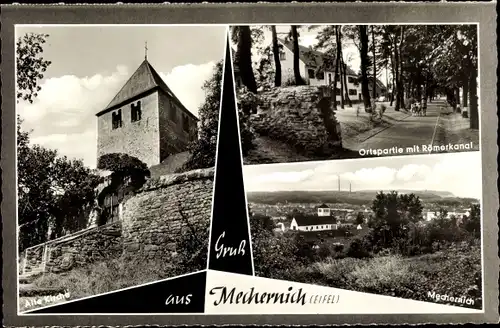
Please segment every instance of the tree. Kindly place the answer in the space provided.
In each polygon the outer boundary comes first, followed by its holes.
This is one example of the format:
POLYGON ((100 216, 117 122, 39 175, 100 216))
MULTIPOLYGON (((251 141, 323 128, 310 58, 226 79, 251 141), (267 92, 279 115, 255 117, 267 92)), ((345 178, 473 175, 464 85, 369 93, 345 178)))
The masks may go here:
POLYGON ((368 40, 367 29, 365 25, 359 25, 358 28, 360 42, 361 72, 362 94, 365 109, 366 113, 371 111, 371 105, 368 84, 368 79, 367 72, 369 64, 368 55, 368 40))
MULTIPOLYGON (((18 115, 17 120, 18 217, 19 243, 20 252, 27 247, 47 241, 49 226, 53 229, 51 234, 53 238, 60 236, 65 231, 74 231, 85 227, 87 218, 85 214, 94 198, 94 189, 101 180, 93 171, 83 165, 82 160, 71 160, 64 156, 60 157, 56 151, 37 145, 31 145, 29 136, 32 131, 22 131, 22 119, 18 115)), ((45 34, 28 33, 16 41, 16 72, 17 88, 16 95, 17 101, 27 101, 32 104, 42 88, 39 83, 44 77, 44 73, 51 64, 49 60, 42 58, 43 46, 49 36, 45 34)))
POLYGON ((344 86, 344 96, 350 108, 351 106, 352 108, 352 103, 349 96, 347 80, 347 64, 345 64, 342 55, 342 51, 340 60, 341 62, 342 74, 341 74, 343 78, 342 82, 344 86))
POLYGON ((249 26, 232 26, 232 41, 237 44, 237 48, 235 56, 235 64, 239 67, 242 83, 247 87, 249 91, 253 93, 257 93, 257 87, 253 71, 252 62, 252 32, 249 26))
POLYGON ((376 64, 376 45, 375 36, 374 25, 371 26, 372 44, 372 51, 373 57, 372 61, 373 69, 373 80, 372 93, 372 97, 375 101, 376 97, 377 75, 376 64))
POLYGON ((18 141, 18 215, 20 251, 28 247, 47 241, 49 228, 52 228, 51 238, 60 237, 65 231, 72 232, 85 227, 87 223, 87 218, 86 214, 95 197, 94 191, 101 179, 90 169, 84 166, 83 161, 75 159, 71 160, 64 156, 59 156, 56 150, 48 149, 39 145, 29 145, 29 133, 21 129, 22 120, 18 117, 17 127, 18 141))
POLYGON ((204 83, 203 88, 205 92, 205 100, 199 109, 199 128, 198 139, 191 143, 189 148, 191 156, 181 169, 183 171, 203 168, 214 167, 216 154, 218 133, 219 118, 223 68, 223 62, 219 61, 215 66, 212 76, 204 83))
POLYGON ((37 96, 41 89, 39 81, 44 78, 44 73, 52 62, 47 60, 42 57, 43 51, 43 46, 49 36, 48 34, 27 33, 22 38, 18 38, 16 45, 16 64, 17 90, 16 96, 18 100, 23 100, 32 103, 37 96))
POLYGON ((478 204, 472 204, 469 216, 465 217, 462 223, 463 229, 468 232, 474 237, 476 238, 480 238, 481 236, 481 216, 480 205, 478 204))
POLYGON ((150 172, 146 164, 137 158, 124 153, 108 153, 99 157, 97 163, 97 169, 111 171, 111 185, 123 185, 129 177, 130 180, 130 185, 136 188, 140 188, 145 182, 146 178, 150 176, 150 172))
POLYGON ((278 41, 277 37, 276 26, 271 24, 270 29, 271 27, 272 41, 272 48, 274 60, 275 72, 275 86, 277 87, 281 86, 281 77, 282 73, 281 72, 280 53, 278 41))
MULTIPOLYGON (((340 65, 341 48, 340 43, 339 26, 335 26, 335 36, 336 44, 335 65, 334 79, 333 86, 333 107, 336 111, 337 107, 337 82, 339 81, 340 65)), ((341 90, 341 104, 342 108, 344 107, 343 100, 342 91, 342 87, 341 90)))
POLYGON ((389 247, 396 240, 404 236, 407 226, 411 223, 415 223, 422 220, 422 213, 423 207, 419 198, 413 194, 403 194, 399 195, 395 190, 389 193, 378 192, 373 202, 371 207, 375 215, 370 222, 370 226, 373 228, 374 240, 383 247, 389 247))
POLYGON ((365 220, 364 216, 362 212, 358 212, 356 218, 355 222, 357 225, 362 224, 366 221, 365 220))
POLYGON ((300 52, 298 39, 299 39, 298 29, 298 25, 291 25, 291 36, 293 44, 293 51, 294 55, 293 60, 293 69, 295 81, 296 85, 303 85, 306 83, 305 82, 301 76, 300 71, 299 61, 300 57, 300 52))

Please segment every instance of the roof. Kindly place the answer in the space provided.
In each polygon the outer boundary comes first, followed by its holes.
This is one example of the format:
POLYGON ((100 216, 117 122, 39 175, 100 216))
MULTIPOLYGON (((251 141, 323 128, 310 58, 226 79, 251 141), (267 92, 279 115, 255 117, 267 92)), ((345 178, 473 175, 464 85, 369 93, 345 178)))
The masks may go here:
MULTIPOLYGON (((385 89, 386 89, 386 87, 377 77, 376 82, 376 84, 378 88, 385 89)), ((369 79, 369 86, 372 87, 373 85, 373 79, 371 76, 369 79)))
MULTIPOLYGON (((325 54, 317 50, 303 46, 299 44, 299 59, 305 63, 308 66, 316 68, 317 67, 323 65, 323 61, 325 54)), ((278 38, 279 42, 283 44, 286 47, 293 53, 293 43, 285 40, 281 38, 278 38)), ((347 67, 347 75, 357 75, 348 65, 347 67)))
POLYGON ((165 93, 176 101, 181 108, 187 113, 194 118, 197 119, 191 112, 184 107, 184 106, 167 85, 156 71, 146 59, 145 59, 123 86, 111 101, 104 109, 96 114, 97 117, 113 109, 138 96, 154 89, 158 89, 165 93))
POLYGON ((324 203, 319 206, 317 207, 320 208, 329 208, 329 206, 328 206, 324 203))
POLYGON ((337 223, 337 219, 333 216, 326 216, 306 215, 296 215, 298 216, 294 216, 294 218, 299 226, 321 225, 330 224, 335 224, 337 223))

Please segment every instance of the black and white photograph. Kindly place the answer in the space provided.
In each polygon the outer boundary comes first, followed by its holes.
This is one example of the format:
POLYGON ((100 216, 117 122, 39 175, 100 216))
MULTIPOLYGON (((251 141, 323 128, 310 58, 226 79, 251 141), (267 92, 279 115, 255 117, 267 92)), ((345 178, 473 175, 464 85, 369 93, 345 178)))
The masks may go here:
POLYGON ((482 221, 481 216, 482 180, 480 151, 460 153, 406 156, 357 160, 312 161, 299 163, 252 165, 244 166, 244 178, 249 211, 255 271, 255 276, 414 300, 482 310, 482 221))
POLYGON ((67 301, 84 298, 206 269, 209 231, 218 130, 224 51, 228 27, 221 25, 16 25, 17 164, 18 276, 18 312, 23 312, 67 301))
POLYGON ((479 102, 478 24, 416 24, 410 25, 394 24, 378 25, 254 25, 230 27, 243 156, 246 165, 373 157, 479 151, 479 102))

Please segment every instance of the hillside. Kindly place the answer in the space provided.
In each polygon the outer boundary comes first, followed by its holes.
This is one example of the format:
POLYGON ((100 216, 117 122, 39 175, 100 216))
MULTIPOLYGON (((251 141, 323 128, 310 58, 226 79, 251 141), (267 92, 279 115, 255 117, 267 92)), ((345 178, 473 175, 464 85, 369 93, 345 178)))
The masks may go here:
MULTIPOLYGON (((263 192, 247 192, 247 199, 249 203, 271 204, 284 203, 328 203, 332 204, 337 203, 345 203, 359 205, 370 205, 378 191, 368 190, 357 191, 353 192, 329 190, 330 191, 285 191, 263 192)), ((399 190, 397 192, 406 193, 413 193, 420 198, 423 202, 440 204, 445 205, 467 205, 478 201, 477 199, 469 198, 459 198, 448 192, 438 191, 421 191, 399 190)))

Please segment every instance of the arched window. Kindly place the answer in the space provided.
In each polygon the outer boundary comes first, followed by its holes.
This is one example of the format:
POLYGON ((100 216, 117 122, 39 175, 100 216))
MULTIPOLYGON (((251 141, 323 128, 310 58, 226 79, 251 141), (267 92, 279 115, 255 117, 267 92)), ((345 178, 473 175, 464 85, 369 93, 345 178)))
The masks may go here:
POLYGON ((135 122, 141 120, 142 113, 141 106, 141 101, 138 101, 138 102, 134 104, 133 102, 131 105, 131 122, 135 122))
POLYGON ((122 127, 122 120, 121 109, 118 109, 118 110, 112 113, 112 129, 118 129, 116 128, 122 127))

